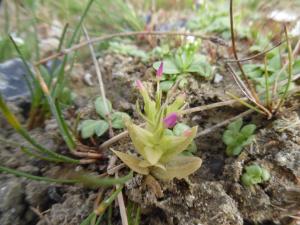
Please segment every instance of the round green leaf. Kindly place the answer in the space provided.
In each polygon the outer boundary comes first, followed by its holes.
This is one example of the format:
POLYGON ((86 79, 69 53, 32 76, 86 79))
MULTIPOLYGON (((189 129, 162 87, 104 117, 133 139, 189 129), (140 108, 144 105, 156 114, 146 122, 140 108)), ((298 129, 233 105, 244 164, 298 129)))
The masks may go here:
POLYGON ((243 184, 243 185, 247 186, 251 186, 253 184, 252 181, 251 177, 247 174, 245 174, 247 173, 243 174, 241 179, 243 184))
POLYGON ((99 122, 98 120, 95 126, 95 134, 99 137, 103 135, 109 128, 109 126, 108 122, 107 122, 103 120, 99 120, 99 122))
POLYGON ((106 117, 112 110, 112 105, 110 101, 106 99, 106 101, 104 101, 105 100, 101 97, 98 97, 95 101, 95 107, 96 111, 102 118, 106 119, 106 117), (106 107, 105 107, 105 102, 106 102, 107 109, 106 107))
POLYGON ((83 121, 78 127, 78 130, 82 131, 81 132, 81 137, 84 138, 88 138, 94 135, 95 129, 95 125, 97 121, 95 120, 87 120, 83 121))
POLYGON ((101 136, 103 134, 108 130, 109 126, 107 122, 103 120, 85 120, 79 125, 78 130, 82 131, 81 132, 81 137, 85 139, 91 137, 96 134, 97 136, 101 136))
POLYGON ((127 113, 121 112, 114 112, 112 115, 112 127, 116 129, 121 129, 125 127, 124 119, 129 119, 130 117, 127 113))

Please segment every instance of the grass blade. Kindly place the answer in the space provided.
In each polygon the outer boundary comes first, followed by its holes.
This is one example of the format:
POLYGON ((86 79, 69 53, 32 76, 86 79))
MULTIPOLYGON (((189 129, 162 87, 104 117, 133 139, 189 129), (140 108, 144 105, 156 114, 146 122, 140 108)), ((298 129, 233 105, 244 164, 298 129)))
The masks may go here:
POLYGON ((9 109, 2 96, 0 94, 0 109, 8 122, 15 130, 18 133, 25 139, 40 152, 57 159, 59 162, 78 163, 79 163, 79 160, 73 159, 66 156, 61 155, 50 150, 45 148, 36 142, 22 126, 15 116, 12 113, 9 109))
MULTIPOLYGON (((83 22, 94 0, 89 0, 89 1, 76 27, 68 43, 67 44, 67 48, 70 48, 74 43, 79 32, 83 22)), ((56 95, 59 91, 63 85, 61 85, 64 81, 64 69, 66 64, 68 60, 68 55, 65 55, 61 67, 59 74, 57 78, 57 84, 53 89, 51 93, 51 94, 54 99, 57 95, 56 95)))
POLYGON ((56 105, 45 82, 40 73, 40 72, 36 66, 36 75, 42 89, 45 95, 51 111, 55 118, 59 127, 60 132, 70 151, 74 151, 74 150, 76 146, 75 142, 69 132, 65 122, 62 116, 62 112, 61 112, 59 107, 57 103, 56 105))
POLYGON ((291 47, 290 41, 288 35, 287 27, 285 25, 284 27, 285 35, 287 43, 288 53, 288 58, 289 62, 288 67, 288 79, 286 87, 275 110, 275 112, 277 112, 284 102, 286 97, 287 97, 288 91, 292 82, 292 77, 293 69, 292 67, 293 63, 293 59, 291 47))
POLYGON ((236 96, 228 92, 225 93, 234 99, 238 102, 247 107, 257 112, 262 114, 266 114, 265 112, 260 110, 254 106, 253 106, 242 100, 236 96))
POLYGON ((120 192, 122 191, 123 187, 124 186, 121 186, 115 190, 109 197, 101 202, 99 206, 95 209, 94 213, 97 215, 103 215, 106 210, 112 203, 117 197, 120 192))
POLYGON ((95 220, 93 219, 97 216, 96 215, 93 211, 90 215, 89 213, 89 216, 80 223, 80 225, 90 225, 92 220, 95 220))
POLYGON ((22 152, 23 152, 29 156, 32 157, 40 159, 45 161, 54 162, 59 162, 61 161, 56 158, 51 157, 47 156, 44 156, 34 152, 31 150, 28 149, 30 148, 23 146, 20 147, 20 148, 22 152))
POLYGON ((12 174, 19 177, 24 177, 32 180, 48 182, 49 183, 56 183, 69 184, 73 184, 77 183, 77 180, 58 179, 57 179, 45 177, 37 176, 24 172, 13 169, 6 167, 0 166, 0 172, 2 172, 12 174))
POLYGON ((10 39, 14 47, 22 61, 27 71, 27 72, 24 77, 25 79, 31 94, 32 101, 33 101, 35 97, 35 93, 32 85, 31 80, 34 81, 35 81, 35 78, 33 73, 26 61, 26 60, 23 54, 14 40, 12 36, 9 36, 10 39))
POLYGON ((128 175, 118 178, 98 178, 100 177, 84 174, 80 175, 76 174, 75 177, 76 180, 78 180, 85 185, 89 187, 109 186, 113 185, 122 184, 126 183, 128 180, 132 179, 133 175, 133 174, 132 170, 128 175))
POLYGON ((269 90, 270 92, 269 81, 269 77, 267 65, 267 57, 266 55, 264 61, 265 65, 265 70, 264 74, 265 80, 265 99, 266 97, 265 103, 268 109, 269 107, 270 109, 270 95, 269 90))

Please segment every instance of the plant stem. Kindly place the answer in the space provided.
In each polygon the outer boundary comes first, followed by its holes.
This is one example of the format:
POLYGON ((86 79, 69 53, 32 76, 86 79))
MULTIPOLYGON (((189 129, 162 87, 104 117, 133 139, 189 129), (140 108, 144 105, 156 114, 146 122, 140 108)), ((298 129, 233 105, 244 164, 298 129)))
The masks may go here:
POLYGON ((200 34, 191 33, 185 32, 172 32, 152 31, 153 32, 145 31, 134 31, 132 32, 123 32, 111 34, 104 35, 97 37, 93 38, 92 37, 90 41, 84 41, 74 46, 63 49, 59 52, 54 54, 35 63, 37 65, 42 64, 48 61, 61 56, 68 54, 73 51, 81 48, 89 44, 90 43, 94 43, 103 41, 117 37, 136 36, 144 35, 157 36, 192 36, 206 40, 222 45, 226 45, 224 41, 216 37, 211 37, 200 34))
POLYGON ((287 97, 288 92, 292 81, 293 69, 292 67, 293 63, 293 59, 291 47, 288 35, 287 27, 285 25, 284 27, 285 35, 287 43, 288 51, 288 79, 286 87, 282 96, 280 99, 280 100, 275 109, 275 113, 277 112, 284 102, 286 97, 287 97))
POLYGON ((231 32, 232 48, 234 56, 234 57, 241 72, 242 76, 246 83, 246 84, 250 91, 254 99, 259 103, 259 99, 256 93, 256 92, 253 87, 246 75, 242 66, 238 58, 237 52, 236 50, 235 35, 234 30, 233 13, 233 0, 230 0, 230 28, 231 32))
POLYGON ((107 105, 105 90, 101 72, 98 60, 97 60, 94 48, 92 43, 90 43, 90 39, 91 40, 85 27, 83 26, 82 26, 86 39, 89 44, 88 44, 92 58, 95 68, 100 90, 101 96, 104 102, 104 108, 107 113, 108 113, 106 116, 108 120, 109 125, 109 129, 110 137, 112 137, 114 136, 112 126, 111 118, 111 114, 109 110, 108 103, 107 105))

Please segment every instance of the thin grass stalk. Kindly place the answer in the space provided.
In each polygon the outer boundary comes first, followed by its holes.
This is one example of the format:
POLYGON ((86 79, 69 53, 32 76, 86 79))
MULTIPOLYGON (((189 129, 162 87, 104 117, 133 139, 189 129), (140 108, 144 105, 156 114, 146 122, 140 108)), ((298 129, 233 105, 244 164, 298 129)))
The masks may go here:
POLYGON ((90 225, 92 220, 96 217, 96 215, 93 211, 92 213, 90 213, 88 217, 81 222, 80 225, 90 225))
POLYGON ((30 91, 31 95, 31 98, 33 102, 36 96, 35 94, 36 94, 32 85, 31 80, 34 81, 34 75, 32 71, 27 63, 25 58, 23 54, 14 40, 12 36, 9 36, 10 39, 14 47, 22 61, 24 65, 27 72, 24 77, 30 91))
MULTIPOLYGON (((95 51, 92 43, 90 43, 89 46, 90 51, 95 68, 100 90, 101 96, 104 101, 104 107, 106 112, 108 112, 108 114, 104 116, 106 116, 109 123, 109 129, 110 137, 114 136, 112 126, 111 116, 108 105, 106 99, 106 97, 104 85, 100 68, 99 63, 96 57, 95 51)), ((84 33, 87 41, 90 42, 90 38, 86 29, 84 26, 82 26, 83 30, 84 33)))
POLYGON ((36 75, 42 89, 45 95, 51 111, 55 118, 59 127, 60 132, 70 151, 74 151, 74 150, 76 146, 75 142, 73 139, 66 126, 66 124, 62 116, 62 112, 61 112, 59 107, 55 103, 45 82, 40 73, 39 69, 35 67, 36 75))
MULTIPOLYGON (((286 68, 289 64, 289 62, 287 62, 278 73, 276 73, 275 77, 275 81, 273 86, 272 89, 272 98, 270 99, 274 99, 273 98, 277 92, 278 88, 279 88, 278 86, 279 78, 282 73, 286 68)), ((299 39, 293 51, 292 58, 295 57, 296 53, 299 51, 300 47, 300 41, 299 39)))
POLYGON ((33 180, 39 181, 43 181, 49 183, 55 183, 70 184, 74 184, 78 182, 77 180, 59 179, 50 178, 46 177, 37 176, 24 172, 9 168, 8 167, 0 166, 0 172, 8 173, 19 177, 24 177, 33 180))
POLYGON ((234 99, 241 104, 259 113, 264 114, 266 115, 267 114, 263 111, 252 105, 247 103, 246 101, 242 100, 236 96, 228 92, 225 93, 230 96, 230 97, 234 99))
POLYGON ((270 93, 269 81, 269 77, 267 65, 267 58, 265 55, 264 59, 265 69, 264 75, 265 79, 265 88, 266 86, 265 95, 265 99, 266 97, 265 104, 266 104, 267 108, 271 109, 270 99, 270 95, 269 91, 270 93))
POLYGON ((70 158, 66 156, 61 155, 50 150, 45 148, 34 140, 29 134, 21 125, 19 121, 17 119, 12 113, 9 109, 4 100, 2 96, 0 94, 0 108, 4 116, 8 122, 16 131, 18 133, 25 139, 40 152, 49 156, 55 158, 60 162, 77 163, 81 162, 80 161, 75 159, 70 158))
POLYGON ((117 197, 122 190, 123 188, 122 184, 121 186, 116 189, 108 198, 101 202, 99 206, 94 210, 94 213, 99 216, 104 214, 104 213, 106 210, 112 203, 117 197))
POLYGON ((61 162, 61 161, 55 158, 44 156, 34 152, 30 150, 28 150, 30 149, 24 146, 21 146, 20 148, 22 152, 23 152, 29 156, 35 158, 40 159, 45 161, 54 162, 61 162))
POLYGON ((242 76, 246 83, 247 87, 250 91, 252 96, 255 100, 255 101, 259 103, 259 99, 256 93, 256 92, 253 87, 246 75, 242 66, 239 60, 236 49, 235 36, 234 28, 233 13, 233 0, 230 0, 230 26, 231 36, 232 46, 234 57, 241 72, 242 76))
POLYGON ((60 52, 63 46, 64 41, 66 36, 69 25, 69 23, 66 23, 63 29, 62 34, 60 38, 59 43, 57 50, 57 52, 60 52))
MULTIPOLYGON (((69 48, 73 45, 80 30, 82 24, 94 0, 89 0, 89 1, 86 7, 83 12, 79 21, 75 28, 75 29, 68 43, 67 44, 67 48, 69 48)), ((61 67, 57 80, 57 83, 52 93, 51 93, 54 98, 56 97, 56 95, 59 91, 63 83, 64 79, 64 69, 66 64, 68 60, 68 55, 65 55, 61 67)))
POLYGON ((5 28, 4 30, 6 34, 8 34, 10 29, 10 18, 9 13, 8 0, 6 0, 3 2, 4 6, 4 12, 5 24, 5 28))
POLYGON ((275 113, 277 112, 284 102, 288 94, 289 89, 292 82, 293 68, 292 69, 293 62, 293 58, 292 53, 291 46, 288 35, 287 27, 285 26, 284 25, 285 36, 287 41, 288 53, 288 58, 289 62, 288 67, 288 79, 285 90, 284 91, 280 99, 280 100, 275 109, 275 113))
POLYGON ((135 219, 133 225, 139 225, 140 224, 141 214, 141 208, 139 205, 136 210, 136 214, 135 219))

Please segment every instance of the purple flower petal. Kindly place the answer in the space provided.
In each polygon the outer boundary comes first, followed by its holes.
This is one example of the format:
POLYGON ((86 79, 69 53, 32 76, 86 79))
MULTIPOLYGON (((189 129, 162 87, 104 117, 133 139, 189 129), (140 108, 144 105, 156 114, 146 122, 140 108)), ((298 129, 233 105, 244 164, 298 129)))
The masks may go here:
POLYGON ((163 121, 165 127, 168 128, 174 127, 176 125, 178 118, 178 117, 177 113, 173 112, 174 113, 171 113, 164 118, 163 121))
POLYGON ((163 63, 162 61, 156 73, 157 78, 159 78, 159 80, 162 76, 163 72, 163 63))

